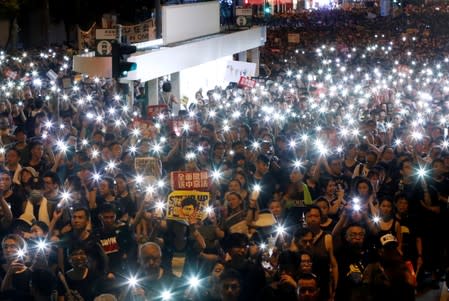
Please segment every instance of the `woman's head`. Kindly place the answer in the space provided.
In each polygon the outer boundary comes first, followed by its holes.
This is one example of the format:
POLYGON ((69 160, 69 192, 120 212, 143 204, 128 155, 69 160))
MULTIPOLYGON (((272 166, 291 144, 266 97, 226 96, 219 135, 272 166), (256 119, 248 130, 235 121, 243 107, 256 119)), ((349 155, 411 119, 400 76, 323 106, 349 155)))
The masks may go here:
POLYGON ((313 266, 312 261, 312 254, 304 250, 299 253, 300 265, 299 267, 300 271, 301 274, 308 273, 312 273, 313 266))
POLYGON ((357 179, 354 186, 354 195, 365 199, 369 197, 373 192, 373 188, 371 183, 367 178, 361 177, 357 179))
POLYGON ((329 201, 326 199, 322 197, 319 198, 315 200, 315 205, 319 207, 321 210, 321 218, 323 219, 327 219, 330 207, 329 205, 329 201))
POLYGON ((124 192, 128 190, 128 184, 126 176, 122 174, 119 174, 115 176, 116 188, 117 192, 120 193, 124 192))
POLYGON ((241 184, 239 180, 235 179, 231 180, 230 180, 228 184, 228 191, 233 192, 240 192, 241 188, 241 184))
POLYGON ((331 178, 327 178, 323 180, 322 185, 323 193, 327 195, 331 195, 335 194, 337 186, 336 185, 336 181, 331 178))
POLYGON ((380 200, 379 205, 379 212, 381 217, 392 217, 394 213, 394 207, 393 200, 387 197, 384 197, 380 200))
POLYGON ((242 206, 242 199, 241 195, 235 192, 229 192, 226 196, 226 200, 228 204, 228 207, 233 210, 236 209, 237 209, 242 206))

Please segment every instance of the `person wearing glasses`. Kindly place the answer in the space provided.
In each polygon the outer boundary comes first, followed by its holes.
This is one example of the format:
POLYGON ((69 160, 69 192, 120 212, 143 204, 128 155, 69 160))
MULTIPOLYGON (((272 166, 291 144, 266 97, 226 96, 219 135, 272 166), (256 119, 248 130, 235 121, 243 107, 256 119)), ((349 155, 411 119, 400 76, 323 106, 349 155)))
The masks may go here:
POLYGON ((371 261, 373 253, 365 247, 366 243, 366 230, 361 224, 353 223, 347 227, 342 240, 341 245, 336 251, 336 257, 339 264, 339 280, 336 292, 335 300, 340 301, 363 300, 366 293, 363 283, 363 275, 367 266, 371 261))
POLYGON ((311 273, 307 273, 300 276, 298 280, 298 286, 297 290, 298 294, 298 301, 316 301, 321 300, 320 297, 320 290, 318 284, 318 280, 317 276, 311 273))

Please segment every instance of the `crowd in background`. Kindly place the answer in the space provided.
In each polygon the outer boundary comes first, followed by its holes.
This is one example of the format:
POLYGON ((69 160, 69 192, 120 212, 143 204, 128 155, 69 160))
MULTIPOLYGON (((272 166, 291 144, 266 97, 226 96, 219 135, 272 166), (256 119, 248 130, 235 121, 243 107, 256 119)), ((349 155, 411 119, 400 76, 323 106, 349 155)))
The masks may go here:
MULTIPOLYGON (((445 30, 435 24, 448 21, 445 7, 409 8, 396 18, 368 18, 368 11, 318 11, 274 17, 268 21, 267 45, 261 50, 261 60, 271 72, 267 77, 260 76, 254 89, 233 84, 208 91, 198 90, 193 101, 183 104, 178 116, 172 116, 170 101, 168 109, 150 117, 137 99, 132 106, 113 80, 72 74, 70 50, 64 49, 1 54, 0 151, 3 163, 0 172, 0 228, 2 239, 1 300, 48 300, 56 295, 61 300, 102 300, 414 300, 416 294, 430 288, 438 288, 448 265, 448 242, 449 174, 449 54, 445 30), (209 171, 210 195, 204 221, 197 218, 200 214, 197 201, 187 198, 182 203, 185 221, 167 219, 166 202, 171 189, 170 174, 176 171, 194 172, 209 171), (135 159, 153 157, 152 174, 137 174, 135 159), (288 33, 300 33, 300 39, 289 43, 288 33), (179 257, 183 257, 182 272, 178 268, 179 257), (173 118, 184 126, 173 127, 173 118)), ((165 88, 161 100, 175 100, 165 88)), ((142 94, 141 84, 135 84, 135 95, 142 94)))

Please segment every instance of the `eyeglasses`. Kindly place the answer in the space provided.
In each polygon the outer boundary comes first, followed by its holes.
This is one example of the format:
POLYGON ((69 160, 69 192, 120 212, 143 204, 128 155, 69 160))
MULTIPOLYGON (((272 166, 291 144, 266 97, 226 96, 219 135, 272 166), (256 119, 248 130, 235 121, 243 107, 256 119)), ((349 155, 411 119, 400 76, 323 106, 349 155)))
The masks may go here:
POLYGON ((316 292, 317 290, 317 288, 313 287, 301 287, 299 288, 298 289, 298 293, 301 294, 312 294, 316 292))
POLYGON ((360 232, 358 233, 348 233, 348 236, 352 238, 356 238, 357 237, 362 238, 364 237, 364 233, 360 232))
POLYGON ((240 287, 240 285, 238 284, 223 284, 223 289, 228 290, 228 289, 235 290, 239 289, 240 287))

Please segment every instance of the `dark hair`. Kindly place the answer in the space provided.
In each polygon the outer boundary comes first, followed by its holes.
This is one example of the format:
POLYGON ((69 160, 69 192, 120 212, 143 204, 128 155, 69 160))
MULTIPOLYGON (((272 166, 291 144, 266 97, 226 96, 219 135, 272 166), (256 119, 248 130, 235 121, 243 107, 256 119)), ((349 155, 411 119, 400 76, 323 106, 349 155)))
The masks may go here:
POLYGON ((225 269, 221 275, 220 276, 220 281, 223 282, 226 280, 237 280, 241 285, 242 281, 241 274, 236 270, 232 268, 225 268, 225 269))
POLYGON ((321 202, 326 203, 328 208, 330 208, 330 206, 329 201, 323 196, 318 197, 317 199, 315 199, 313 203, 316 205, 321 202))
POLYGON ((195 207, 193 208, 197 208, 198 204, 195 198, 193 197, 186 197, 188 198, 184 198, 181 202, 181 206, 183 207, 187 206, 192 205, 195 207))
POLYGON ((399 193, 397 193, 394 198, 394 202, 395 204, 400 200, 406 200, 408 203, 408 199, 406 194, 401 192, 399 193))
POLYGON ((90 213, 89 209, 83 206, 74 206, 71 212, 72 212, 72 217, 74 213, 79 211, 83 211, 85 214, 88 220, 90 220, 90 213))
POLYGON ((318 210, 320 214, 321 217, 322 213, 321 208, 316 205, 312 204, 314 205, 311 205, 307 207, 306 206, 305 215, 306 215, 312 211, 314 209, 318 210))
POLYGON ((353 193, 354 195, 358 195, 358 188, 359 184, 364 183, 368 186, 368 195, 371 195, 373 192, 373 188, 371 183, 367 178, 363 177, 356 177, 354 182, 353 189, 353 193))
POLYGON ((59 177, 56 172, 51 171, 47 171, 43 174, 42 178, 46 178, 45 177, 51 178, 51 179, 53 183, 59 185, 57 186, 61 186, 61 182, 59 177))

